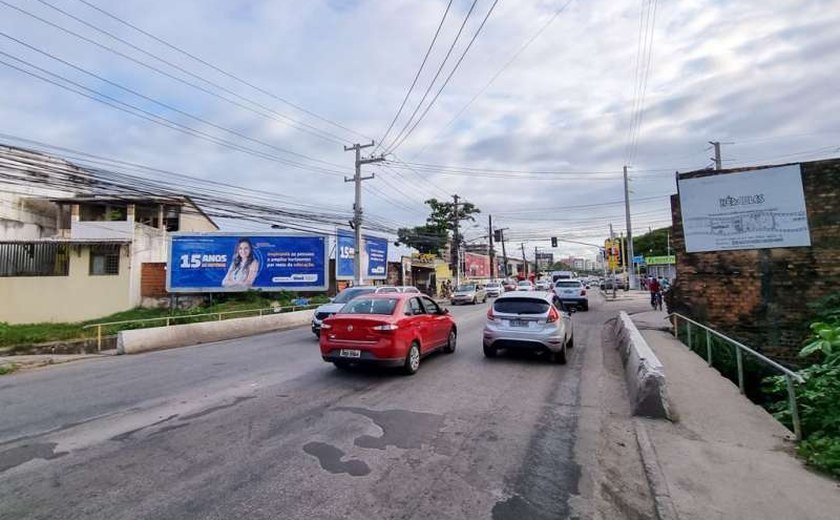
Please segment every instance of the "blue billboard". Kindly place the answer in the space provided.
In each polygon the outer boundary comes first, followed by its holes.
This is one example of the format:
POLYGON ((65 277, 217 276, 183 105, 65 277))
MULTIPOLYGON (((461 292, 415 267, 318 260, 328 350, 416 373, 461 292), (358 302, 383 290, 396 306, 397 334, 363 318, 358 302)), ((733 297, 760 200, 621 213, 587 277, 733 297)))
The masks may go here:
POLYGON ((185 234, 176 233, 171 235, 167 273, 167 290, 171 292, 238 292, 251 290, 266 291, 325 291, 328 287, 328 240, 326 236, 318 235, 265 234, 253 235, 226 233, 185 234))
MULTIPOLYGON (((361 260, 362 276, 365 280, 387 279, 388 244, 388 240, 383 238, 363 236, 364 247, 361 260)), ((354 280, 355 242, 355 236, 352 231, 338 230, 336 245, 336 280, 354 280)))

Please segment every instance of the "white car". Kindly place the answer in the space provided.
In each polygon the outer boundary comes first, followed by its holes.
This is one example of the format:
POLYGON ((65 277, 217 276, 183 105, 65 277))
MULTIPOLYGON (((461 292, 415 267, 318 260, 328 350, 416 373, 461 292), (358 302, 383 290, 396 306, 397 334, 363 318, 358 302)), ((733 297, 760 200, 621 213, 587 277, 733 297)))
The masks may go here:
POLYGON ((534 291, 534 285, 531 281, 527 280, 523 280, 518 282, 516 287, 516 291, 534 291))
POLYGON ((586 288, 580 280, 576 279, 560 279, 555 282, 554 291, 555 295, 561 300, 564 305, 572 306, 584 311, 588 311, 588 297, 586 288))
POLYGON ((485 289, 488 297, 497 297, 505 293, 505 291, 503 286, 500 282, 492 281, 485 284, 485 289))
POLYGON ((346 288, 342 291, 329 303, 319 306, 314 313, 311 324, 311 330, 316 337, 320 337, 320 331, 323 320, 338 312, 345 304, 354 298, 365 294, 382 293, 396 293, 401 292, 397 287, 391 286, 358 286, 346 288))
POLYGON ((398 292, 405 293, 420 294, 421 292, 417 287, 411 286, 396 286, 396 288, 398 292))

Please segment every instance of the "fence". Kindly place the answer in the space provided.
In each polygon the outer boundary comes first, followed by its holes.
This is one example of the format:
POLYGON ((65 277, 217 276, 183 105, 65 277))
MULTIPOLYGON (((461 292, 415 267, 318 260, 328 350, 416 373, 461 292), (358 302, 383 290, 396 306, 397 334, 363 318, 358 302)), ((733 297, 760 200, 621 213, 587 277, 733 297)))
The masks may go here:
POLYGON ((738 385, 741 393, 745 394, 744 357, 745 352, 754 359, 764 365, 772 368, 780 372, 784 375, 788 393, 788 401, 795 435, 797 440, 801 440, 802 436, 800 419, 799 417, 795 392, 794 381, 804 382, 803 377, 745 345, 709 327, 678 313, 672 313, 667 317, 671 318, 675 337, 679 335, 679 320, 684 320, 686 327, 686 344, 691 350, 695 350, 694 341, 700 341, 701 331, 705 331, 705 343, 706 357, 709 367, 713 366, 713 351, 712 347, 713 337, 720 339, 734 347, 738 385), (694 334, 693 327, 697 327, 698 331, 694 334))
POLYGON ((179 321, 221 321, 235 315, 249 314, 261 317, 267 314, 272 314, 305 310, 317 307, 322 304, 309 304, 305 305, 296 305, 280 307, 272 307, 257 309, 251 309, 209 313, 174 315, 160 317, 97 323, 84 326, 83 329, 96 328, 97 342, 97 349, 101 351, 103 332, 103 327, 118 327, 115 331, 139 328, 147 328, 130 326, 118 328, 120 326, 127 325, 142 324, 154 322, 165 322, 165 326, 171 326, 175 324, 179 321))

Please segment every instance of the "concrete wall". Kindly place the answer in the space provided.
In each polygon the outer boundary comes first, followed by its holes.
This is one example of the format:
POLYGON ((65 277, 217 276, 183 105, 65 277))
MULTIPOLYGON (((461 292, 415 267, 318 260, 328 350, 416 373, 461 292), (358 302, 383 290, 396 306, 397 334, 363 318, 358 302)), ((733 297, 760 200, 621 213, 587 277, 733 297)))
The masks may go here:
POLYGON ((179 347, 225 340, 284 329, 309 325, 315 310, 305 310, 260 317, 242 318, 153 328, 130 330, 119 332, 117 342, 117 350, 119 354, 132 354, 161 349, 179 347))
MULTIPOLYGON (((672 243, 677 257, 677 275, 669 301, 670 309, 692 317, 774 357, 793 362, 801 361, 797 355, 814 312, 807 305, 840 290, 840 159, 801 163, 802 178, 812 246, 697 253, 686 254, 678 195, 671 198, 673 229, 672 243)), ((707 171, 685 176, 708 175, 707 171)), ((750 170, 745 168, 715 173, 750 170)))
POLYGON ((207 232, 218 231, 218 227, 214 223, 201 213, 198 210, 195 206, 188 203, 182 207, 179 224, 179 231, 184 232, 207 232))
POLYGON ((129 293, 130 278, 129 259, 126 253, 126 246, 122 246, 119 275, 89 276, 90 247, 75 245, 70 248, 69 276, 29 277, 0 277, 0 320, 13 324, 41 322, 72 322, 98 318, 110 314, 132 308, 129 293))
POLYGON ((667 398, 665 372, 662 364, 639 331, 626 312, 621 311, 615 321, 614 331, 625 370, 625 377, 631 406, 634 415, 656 418, 670 419, 670 409, 667 398))

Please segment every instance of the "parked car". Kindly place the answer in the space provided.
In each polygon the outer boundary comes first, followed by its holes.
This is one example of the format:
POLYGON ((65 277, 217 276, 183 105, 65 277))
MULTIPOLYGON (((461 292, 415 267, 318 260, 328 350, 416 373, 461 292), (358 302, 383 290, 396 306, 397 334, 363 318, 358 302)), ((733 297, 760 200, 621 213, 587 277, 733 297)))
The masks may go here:
POLYGON ((456 305, 460 303, 470 303, 475 304, 479 302, 485 302, 487 299, 487 294, 483 287, 479 284, 462 284, 455 288, 451 297, 451 304, 456 305))
POLYGON ((392 286, 358 286, 346 288, 328 303, 320 306, 315 310, 311 323, 311 330, 318 338, 323 320, 339 311, 344 305, 354 298, 367 294, 380 293, 395 293, 399 292, 399 288, 392 286))
POLYGON ((485 356, 491 358, 496 356, 500 349, 522 349, 546 353, 553 362, 565 364, 567 349, 574 346, 574 338, 570 313, 565 310, 562 303, 552 292, 513 292, 504 294, 495 300, 488 312, 483 334, 483 348, 485 356))
POLYGON ((411 286, 398 286, 394 287, 398 290, 398 292, 404 293, 421 294, 421 292, 417 287, 411 286))
POLYGON ((588 311, 588 297, 586 288, 581 281, 576 279, 566 280, 561 279, 556 282, 554 288, 554 294, 566 305, 571 305, 584 311, 588 311))
POLYGON ((497 297, 504 293, 505 289, 502 283, 493 281, 490 281, 485 286, 485 290, 488 297, 497 297))
POLYGON ((408 374, 414 374, 418 369, 422 358, 439 349, 449 354, 455 352, 457 337, 457 327, 448 310, 441 307, 427 296, 407 293, 370 294, 354 298, 338 312, 324 321, 320 338, 320 350, 324 361, 334 363, 338 369, 360 364, 400 367, 408 374))
POLYGON ((515 291, 533 291, 534 289, 534 285, 531 281, 525 280, 524 280, 517 283, 515 291))

